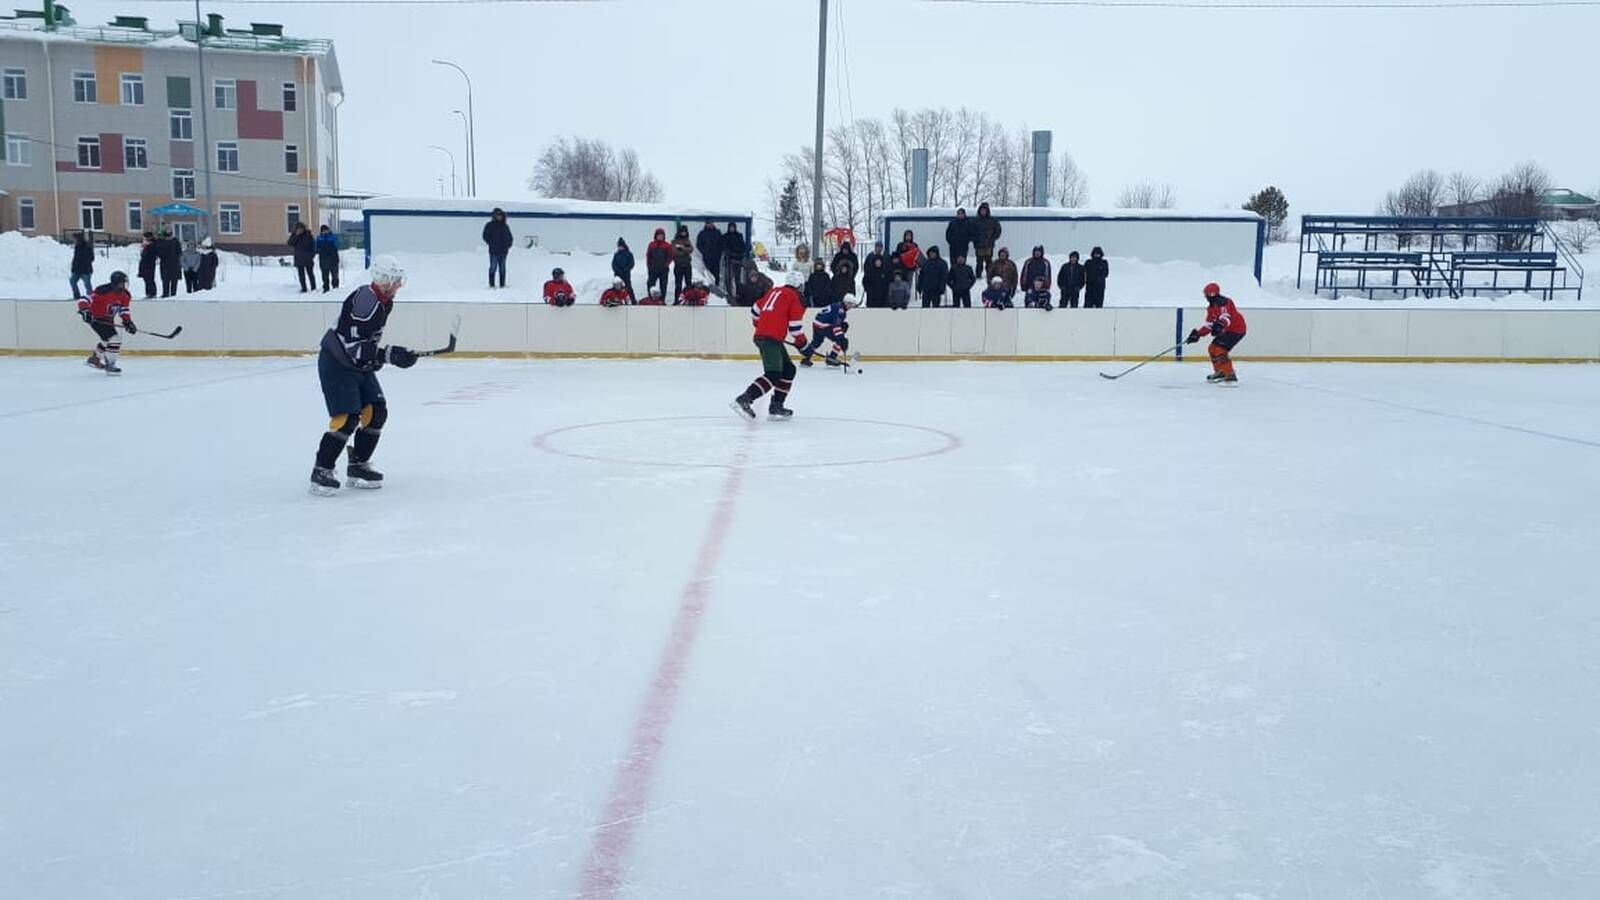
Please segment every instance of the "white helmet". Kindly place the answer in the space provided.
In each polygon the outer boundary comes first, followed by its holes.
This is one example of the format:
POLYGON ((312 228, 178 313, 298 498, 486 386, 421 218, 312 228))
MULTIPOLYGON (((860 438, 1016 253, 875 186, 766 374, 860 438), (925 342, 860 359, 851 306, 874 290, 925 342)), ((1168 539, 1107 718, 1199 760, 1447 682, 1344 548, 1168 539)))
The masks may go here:
POLYGON ((392 255, 380 255, 373 258, 369 267, 369 276, 372 284, 394 288, 398 288, 405 282, 406 272, 392 255))
POLYGON ((990 287, 1001 287, 1004 283, 1003 278, 999 276, 996 276, 990 279, 990 287))
POLYGON ((788 273, 785 278, 785 284, 790 287, 798 289, 803 288, 807 281, 807 277, 804 273, 797 270, 793 270, 788 273))
POLYGON ((842 301, 843 306, 847 309, 853 309, 860 305, 860 301, 852 295, 846 295, 842 301))
POLYGON ((624 283, 623 279, 619 276, 614 278, 612 283, 613 287, 618 288, 622 287, 624 283))

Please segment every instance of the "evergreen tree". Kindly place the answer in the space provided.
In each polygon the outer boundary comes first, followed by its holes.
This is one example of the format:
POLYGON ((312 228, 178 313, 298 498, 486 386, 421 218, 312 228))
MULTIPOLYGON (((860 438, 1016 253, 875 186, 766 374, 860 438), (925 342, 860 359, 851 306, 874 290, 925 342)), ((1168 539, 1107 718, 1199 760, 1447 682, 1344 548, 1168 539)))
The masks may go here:
POLYGON ((1263 217, 1268 225, 1268 241, 1276 242, 1284 240, 1284 226, 1288 217, 1289 205, 1283 192, 1274 186, 1269 186, 1251 197, 1247 203, 1243 205, 1243 209, 1254 212, 1263 217))
POLYGON ((803 235, 804 227, 801 213, 797 179, 791 177, 786 183, 780 197, 775 222, 775 231, 779 238, 785 241, 799 240, 803 235))

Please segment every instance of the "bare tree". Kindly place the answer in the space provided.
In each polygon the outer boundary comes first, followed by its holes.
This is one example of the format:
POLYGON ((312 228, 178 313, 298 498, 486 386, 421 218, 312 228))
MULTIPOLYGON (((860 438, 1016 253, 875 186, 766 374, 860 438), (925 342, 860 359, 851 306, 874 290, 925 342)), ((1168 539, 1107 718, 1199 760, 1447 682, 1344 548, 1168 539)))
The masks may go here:
POLYGON ((1089 201, 1089 189, 1086 175, 1080 170, 1069 151, 1063 150, 1051 168, 1051 198, 1058 207, 1073 208, 1086 206, 1089 201))
POLYGON ((1176 191, 1170 183, 1154 184, 1147 182, 1141 182, 1124 187, 1117 197, 1116 207, 1126 209, 1169 209, 1177 207, 1176 191))
POLYGON ((1387 194, 1382 208, 1387 215, 1410 217, 1430 217, 1435 215, 1445 196, 1445 179, 1435 170, 1422 170, 1409 177, 1400 188, 1387 194))
POLYGON ((1462 171, 1455 171, 1449 176, 1446 183, 1444 196, 1450 205, 1461 206, 1477 203, 1483 199, 1483 182, 1478 177, 1462 171))
MULTIPOLYGON (((1486 210, 1490 216, 1516 218, 1541 218, 1544 212, 1544 198, 1552 186, 1551 176, 1543 167, 1533 162, 1523 162, 1496 180, 1485 203, 1486 210)), ((1522 250, 1526 246, 1522 235, 1501 235, 1496 242, 1500 250, 1522 250)))
POLYGON ((1563 223, 1559 230, 1560 238, 1573 252, 1581 254, 1586 252, 1600 241, 1600 223, 1593 219, 1577 219, 1563 223))
POLYGON ((527 186, 542 196, 589 200, 633 202, 652 202, 661 199, 662 187, 654 175, 644 170, 633 148, 625 148, 619 153, 603 140, 562 137, 545 147, 537 159, 527 186))

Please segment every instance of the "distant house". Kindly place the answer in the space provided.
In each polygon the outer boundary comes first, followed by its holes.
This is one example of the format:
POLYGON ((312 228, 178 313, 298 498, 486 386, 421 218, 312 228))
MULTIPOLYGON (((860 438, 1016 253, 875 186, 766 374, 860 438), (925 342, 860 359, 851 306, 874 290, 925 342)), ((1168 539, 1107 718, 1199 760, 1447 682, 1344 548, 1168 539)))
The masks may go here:
MULTIPOLYGON (((1564 188, 1548 190, 1541 198, 1541 218, 1548 220, 1569 220, 1591 218, 1600 218, 1600 201, 1586 195, 1564 188)), ((1463 204, 1452 204, 1439 207, 1438 215, 1447 217, 1484 216, 1494 214, 1489 200, 1463 204)))

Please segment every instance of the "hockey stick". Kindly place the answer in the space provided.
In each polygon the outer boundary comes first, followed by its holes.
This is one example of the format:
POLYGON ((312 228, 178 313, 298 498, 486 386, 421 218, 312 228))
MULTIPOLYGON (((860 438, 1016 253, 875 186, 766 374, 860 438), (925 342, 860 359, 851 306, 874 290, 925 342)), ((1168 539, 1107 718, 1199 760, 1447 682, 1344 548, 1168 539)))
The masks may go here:
POLYGON ((139 335, 145 335, 169 340, 174 338, 182 332, 182 325, 176 327, 169 333, 164 333, 150 331, 146 330, 135 333, 139 335))
POLYGON ((458 314, 453 320, 448 341, 445 347, 433 350, 420 351, 416 353, 417 358, 430 357, 452 353, 456 348, 458 335, 461 323, 461 319, 458 314))
POLYGON ((1110 380, 1115 380, 1125 376, 1150 363, 1160 359, 1172 353, 1182 347, 1184 343, 1178 343, 1147 359, 1133 366, 1122 372, 1115 374, 1108 374, 1104 372, 1099 373, 1101 377, 1110 380))

